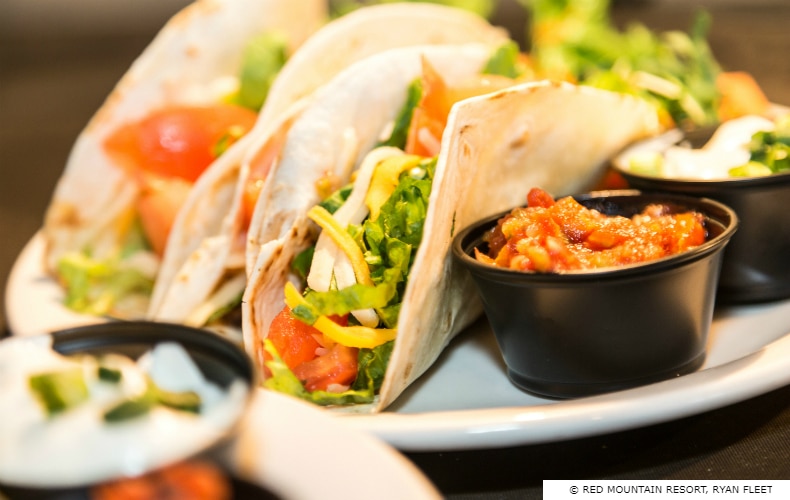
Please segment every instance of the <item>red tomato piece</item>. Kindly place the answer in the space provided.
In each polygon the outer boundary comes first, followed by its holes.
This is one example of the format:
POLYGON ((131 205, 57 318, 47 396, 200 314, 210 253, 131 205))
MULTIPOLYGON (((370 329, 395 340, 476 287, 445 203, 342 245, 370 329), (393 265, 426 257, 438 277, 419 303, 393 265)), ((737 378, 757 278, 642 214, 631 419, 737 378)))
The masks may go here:
POLYGON ((315 339, 322 335, 317 329, 304 323, 291 314, 290 309, 286 306, 273 320, 267 337, 273 344, 285 364, 292 370, 300 364, 313 360, 316 356, 316 350, 322 345, 315 339))
POLYGON ((304 386, 308 391, 327 390, 330 386, 335 384, 347 386, 352 384, 357 375, 358 365, 358 349, 335 343, 326 353, 312 360, 301 364, 293 370, 295 375, 304 382, 304 386))
POLYGON ((550 207, 554 205, 555 201, 551 195, 541 189, 537 188, 533 188, 528 192, 527 199, 527 205, 530 207, 542 207, 546 208, 550 207))
POLYGON ((123 478, 100 484, 92 488, 89 497, 95 500, 148 500, 162 498, 177 498, 183 500, 218 500, 231 498, 231 485, 228 479, 218 467, 210 462, 194 461, 176 463, 141 476, 123 478))
POLYGON ((175 178, 166 179, 148 176, 144 177, 140 195, 137 201, 137 210, 144 233, 154 251, 159 255, 163 255, 169 234, 179 210, 185 201, 191 189, 191 184, 183 180, 175 178))
POLYGON ((423 58, 422 65, 423 74, 422 79, 423 94, 420 102, 414 110, 405 148, 406 153, 429 157, 438 153, 438 148, 450 110, 453 104, 447 85, 440 75, 427 60, 423 58), (436 144, 427 144, 421 134, 430 135, 436 144))
POLYGON ((167 177, 178 177, 193 183, 216 158, 215 149, 220 141, 229 137, 238 138, 253 127, 257 116, 255 112, 239 106, 227 104, 219 104, 205 107, 179 106, 165 108, 154 111, 139 121, 128 123, 120 127, 106 139, 104 145, 109 155, 119 162, 121 166, 134 172, 145 171, 167 177))

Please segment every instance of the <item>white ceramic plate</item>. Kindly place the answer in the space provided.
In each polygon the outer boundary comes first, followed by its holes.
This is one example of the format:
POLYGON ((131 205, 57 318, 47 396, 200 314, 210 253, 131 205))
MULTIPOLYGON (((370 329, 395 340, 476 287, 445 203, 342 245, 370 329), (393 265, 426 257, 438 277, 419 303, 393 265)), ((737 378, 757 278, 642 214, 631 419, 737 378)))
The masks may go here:
MULTIPOLYGON (((440 451, 502 447, 564 440, 639 427, 696 414, 754 397, 790 383, 790 369, 786 366, 790 355, 790 301, 717 310, 710 334, 708 356, 705 364, 698 372, 671 380, 621 392, 569 401, 555 401, 524 394, 510 383, 488 324, 483 318, 458 337, 429 371, 414 384, 384 413, 370 416, 338 415, 347 424, 376 435, 400 449, 410 451, 440 451)), ((60 304, 60 291, 50 279, 43 277, 41 267, 41 240, 35 236, 21 254, 11 274, 7 289, 7 313, 11 330, 17 335, 28 335, 95 320, 65 311, 60 304)))

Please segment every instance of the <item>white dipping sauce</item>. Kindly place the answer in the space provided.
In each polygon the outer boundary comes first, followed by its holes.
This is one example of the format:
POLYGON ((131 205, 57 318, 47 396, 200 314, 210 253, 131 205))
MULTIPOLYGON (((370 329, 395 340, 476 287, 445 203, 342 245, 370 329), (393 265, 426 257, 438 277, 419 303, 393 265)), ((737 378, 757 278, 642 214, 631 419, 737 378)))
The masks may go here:
POLYGON ((204 449, 223 436, 240 417, 247 403, 248 385, 239 378, 225 390, 206 380, 180 345, 173 343, 161 343, 135 363, 127 358, 119 384, 98 381, 86 376, 90 397, 88 401, 49 418, 27 383, 32 374, 86 365, 51 350, 51 336, 47 336, 10 338, 0 343, 0 484, 42 487, 64 487, 84 485, 122 476, 138 475, 159 466, 178 461, 204 449), (202 406, 199 415, 158 406, 145 415, 116 423, 103 422, 103 413, 116 403, 142 392, 146 388, 143 372, 147 372, 159 387, 172 391, 195 391, 200 395, 202 406))
POLYGON ((682 138, 682 133, 675 130, 671 131, 663 138, 657 138, 632 147, 624 152, 620 163, 624 159, 627 165, 630 158, 645 157, 644 155, 663 153, 660 170, 656 175, 666 178, 679 179, 702 179, 709 180, 730 178, 729 170, 747 163, 750 158, 749 145, 753 134, 762 131, 772 131, 776 127, 771 120, 758 116, 749 115, 725 122, 719 126, 711 138, 702 148, 694 149, 680 145, 667 145, 682 138))

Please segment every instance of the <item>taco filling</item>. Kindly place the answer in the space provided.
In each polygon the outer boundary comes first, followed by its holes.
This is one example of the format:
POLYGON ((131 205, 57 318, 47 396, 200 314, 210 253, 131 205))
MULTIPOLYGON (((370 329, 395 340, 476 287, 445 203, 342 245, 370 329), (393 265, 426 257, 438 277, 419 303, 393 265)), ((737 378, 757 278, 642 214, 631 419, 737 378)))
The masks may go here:
MULTIPOLYGON (((80 313, 121 317, 139 317, 145 312, 175 218, 195 183, 208 167, 253 128, 273 80, 286 61, 287 39, 275 32, 267 32, 252 39, 246 48, 238 78, 219 78, 204 89, 188 89, 190 100, 201 104, 172 105, 153 110, 138 120, 125 123, 110 132, 102 143, 104 151, 117 167, 125 171, 138 188, 138 194, 132 208, 114 223, 110 237, 77 251, 65 254, 57 263, 57 275, 65 289, 65 305, 80 313)), ((209 314, 204 314, 200 324, 218 319, 240 302, 245 280, 230 278, 228 287, 220 287, 209 314)), ((237 274, 243 275, 243 257, 240 257, 237 274)), ((238 253, 243 254, 243 239, 238 244, 238 253)))
POLYGON ((355 174, 353 183, 340 189, 309 210, 307 216, 321 229, 314 245, 297 255, 292 264, 293 273, 302 278, 302 293, 290 281, 284 286, 285 306, 271 323, 264 345, 265 386, 322 405, 343 405, 371 403, 381 387, 398 330, 398 318, 402 299, 409 280, 409 273, 421 241, 442 136, 451 107, 460 100, 513 85, 513 76, 524 77, 524 61, 515 44, 506 44, 496 52, 477 81, 450 88, 424 58, 423 75, 409 86, 405 104, 380 144, 364 158, 355 174), (503 71, 502 57, 511 61, 503 71))

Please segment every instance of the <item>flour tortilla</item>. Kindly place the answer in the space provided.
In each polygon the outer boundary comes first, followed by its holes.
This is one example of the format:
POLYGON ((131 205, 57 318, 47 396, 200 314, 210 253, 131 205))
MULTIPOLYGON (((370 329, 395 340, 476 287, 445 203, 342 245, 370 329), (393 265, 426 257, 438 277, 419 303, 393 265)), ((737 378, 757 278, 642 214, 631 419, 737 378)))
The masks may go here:
MULTIPOLYGON (((373 404, 331 408, 335 411, 367 413, 382 411, 432 365, 451 340, 483 312, 471 276, 452 260, 450 246, 454 233, 478 219, 521 204, 530 188, 539 186, 557 197, 587 189, 601 175, 607 159, 632 142, 659 132, 659 124, 655 110, 645 102, 633 97, 565 83, 542 81, 516 85, 505 90, 463 101, 453 107, 442 139, 422 242, 413 264, 400 312, 397 338, 379 396, 373 404)), ((283 241, 273 248, 263 247, 246 294, 248 303, 245 339, 257 362, 261 364, 260 341, 266 336, 267 322, 283 307, 283 287, 292 255, 309 245, 310 231, 304 216, 299 215, 283 241)), ((327 132, 339 143, 344 125, 338 119, 327 116, 327 132)), ((346 105, 367 109, 366 99, 376 100, 376 96, 358 93, 346 105)))
POLYGON ((287 38, 289 50, 293 51, 326 20, 326 0, 198 0, 174 16, 135 61, 79 136, 69 156, 64 172, 57 185, 47 212, 42 233, 46 242, 45 267, 55 274, 58 262, 65 254, 90 248, 94 257, 101 259, 116 252, 122 236, 119 232, 119 221, 134 205, 139 189, 124 169, 118 168, 104 150, 103 141, 122 124, 142 118, 155 109, 174 104, 200 105, 216 102, 221 97, 212 87, 238 75, 245 46, 253 36, 274 29, 287 38))
POLYGON ((290 264, 296 254, 308 246, 314 237, 313 224, 305 214, 322 199, 315 186, 318 180, 330 174, 346 184, 363 158, 376 144, 385 128, 393 121, 405 102, 409 84, 422 75, 422 62, 424 57, 450 85, 462 83, 479 74, 494 50, 493 46, 475 44, 408 47, 390 50, 370 57, 351 66, 314 94, 311 104, 293 124, 288 134, 280 161, 268 178, 258 201, 248 237, 248 283, 242 303, 243 332, 247 351, 262 366, 263 358, 262 343, 272 319, 283 308, 283 288, 289 277, 290 264))
MULTIPOLYGON (((243 236, 242 196, 250 168, 257 156, 303 112, 315 91, 352 63, 392 48, 428 44, 454 44, 462 42, 475 42, 497 45, 509 40, 505 31, 466 11, 438 5, 409 3, 376 5, 359 9, 327 24, 308 39, 285 65, 272 86, 255 128, 248 136, 244 149, 219 159, 197 183, 174 225, 148 312, 149 318, 201 326, 205 314, 210 298, 230 275, 239 276, 239 264, 234 247, 243 236)), ((250 230, 254 255, 262 243, 274 238, 274 234, 258 231, 259 226, 273 222, 265 220, 272 213, 284 214, 288 209, 277 207, 276 211, 268 207, 257 209, 250 230)), ((278 198, 274 205, 287 205, 291 201, 278 198)), ((291 169, 294 162, 286 161, 284 169, 291 169)), ((304 186, 301 182, 294 180, 294 186, 304 186)))
POLYGON ((450 115, 436 169, 423 240, 415 258, 401 308, 398 326, 399 332, 378 401, 370 410, 379 411, 393 402, 403 391, 432 365, 450 340, 482 313, 482 307, 470 275, 452 259, 450 248, 454 233, 482 218, 524 204, 529 188, 540 187, 555 196, 574 194, 590 188, 603 172, 608 159, 632 142, 659 133, 660 127, 654 108, 635 97, 564 83, 543 81, 518 85, 496 93, 470 99, 457 104, 450 115))

